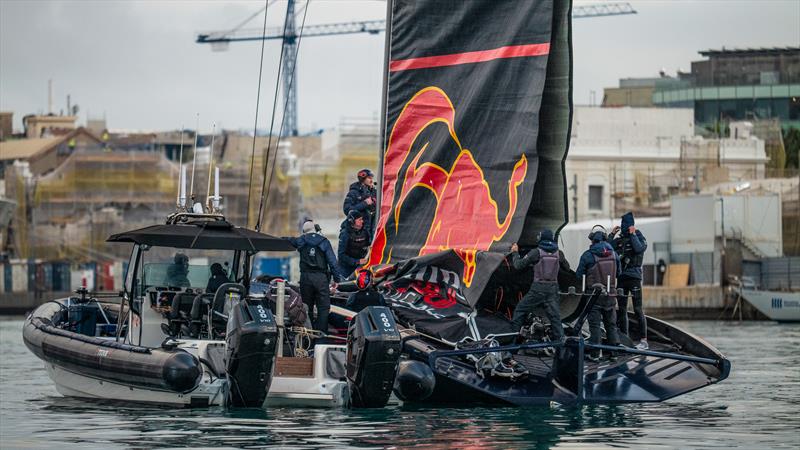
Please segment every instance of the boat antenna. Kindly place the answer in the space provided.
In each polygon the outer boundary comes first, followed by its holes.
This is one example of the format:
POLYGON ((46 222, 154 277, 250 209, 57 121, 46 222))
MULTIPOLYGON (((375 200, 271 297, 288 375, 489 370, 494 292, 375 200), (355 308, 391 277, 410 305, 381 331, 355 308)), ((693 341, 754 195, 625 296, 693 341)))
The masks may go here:
POLYGON ((192 169, 190 185, 189 194, 191 199, 192 207, 193 209, 194 203, 194 192, 193 188, 197 156, 197 150, 199 131, 199 113, 197 113, 196 118, 196 123, 194 140, 193 155, 192 169))
POLYGON ((250 207, 253 184, 255 153, 257 136, 257 129, 259 113, 260 95, 262 80, 264 56, 264 52, 266 37, 266 28, 269 4, 269 0, 265 0, 264 15, 261 44, 260 62, 259 69, 256 103, 253 136, 251 154, 249 177, 247 203, 246 209, 245 226, 249 226, 250 207))
MULTIPOLYGON (((294 63, 292 66, 292 72, 289 76, 289 89, 291 89, 295 79, 294 74, 297 67, 297 56, 300 51, 300 43, 303 39, 303 28, 305 28, 306 22, 306 15, 308 12, 308 5, 312 0, 307 0, 305 8, 303 12, 303 19, 300 23, 300 31, 297 36, 297 46, 294 52, 294 63)), ((275 174, 275 166, 278 162, 277 152, 272 159, 272 169, 269 174, 269 180, 263 197, 267 197, 264 201, 265 203, 269 203, 269 194, 272 187, 272 180, 275 174)), ((286 108, 290 102, 288 97, 284 99, 283 108, 283 113, 281 117, 281 125, 280 130, 278 133, 278 140, 275 146, 276 153, 281 144, 281 136, 283 136, 283 127, 286 123, 286 108)), ((267 172, 266 167, 265 166, 264 171, 265 178, 267 172)), ((261 222, 261 215, 259 212, 258 220, 261 222)))
POLYGON ((208 172, 206 202, 207 210, 211 211, 212 207, 211 194, 212 170, 214 166, 213 156, 214 156, 215 127, 215 123, 212 123, 212 137, 211 144, 209 152, 209 168, 208 172))
POLYGON ((181 133, 179 153, 179 162, 178 185, 176 202, 176 206, 177 210, 181 210, 184 205, 185 201, 185 177, 183 163, 182 159, 184 142, 184 132, 185 130, 184 125, 181 125, 181 133))

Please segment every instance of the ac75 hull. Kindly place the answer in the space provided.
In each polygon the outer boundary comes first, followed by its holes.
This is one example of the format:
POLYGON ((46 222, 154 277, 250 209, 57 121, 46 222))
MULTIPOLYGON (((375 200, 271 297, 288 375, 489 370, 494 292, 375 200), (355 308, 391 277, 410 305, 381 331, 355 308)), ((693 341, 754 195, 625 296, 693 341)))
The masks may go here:
MULTIPOLYGON (((464 352, 442 349, 431 341, 417 337, 406 340, 404 350, 409 357, 427 363, 436 375, 436 383, 433 393, 423 402, 438 403, 478 403, 524 405, 547 404, 652 402, 663 401, 724 380, 730 372, 730 362, 719 352, 701 339, 658 319, 648 318, 648 325, 651 330, 652 351, 641 351, 630 348, 613 348, 617 356, 616 360, 598 363, 585 361, 583 356, 590 346, 581 338, 571 337, 555 352, 557 356, 515 356, 516 360, 527 368, 530 373, 527 377, 514 381, 506 378, 480 376, 473 364, 461 358, 464 352)), ((491 350, 517 351, 522 346, 512 345, 491 350)), ((549 344, 533 344, 528 346, 538 350, 549 344)))

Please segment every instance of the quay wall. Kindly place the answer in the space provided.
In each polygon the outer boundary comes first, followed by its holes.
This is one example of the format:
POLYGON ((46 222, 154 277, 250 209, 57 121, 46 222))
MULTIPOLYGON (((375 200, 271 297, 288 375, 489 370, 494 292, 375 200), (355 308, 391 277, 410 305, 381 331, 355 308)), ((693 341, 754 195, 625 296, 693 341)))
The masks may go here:
MULTIPOLYGON (((739 318, 738 309, 735 318, 733 312, 736 305, 736 298, 728 294, 725 288, 715 285, 696 285, 684 287, 660 287, 647 286, 643 287, 643 307, 647 315, 668 320, 726 320, 739 318)), ((766 318, 746 302, 741 301, 742 319, 755 320, 765 320, 766 318)), ((633 309, 630 304, 628 310, 633 309)))

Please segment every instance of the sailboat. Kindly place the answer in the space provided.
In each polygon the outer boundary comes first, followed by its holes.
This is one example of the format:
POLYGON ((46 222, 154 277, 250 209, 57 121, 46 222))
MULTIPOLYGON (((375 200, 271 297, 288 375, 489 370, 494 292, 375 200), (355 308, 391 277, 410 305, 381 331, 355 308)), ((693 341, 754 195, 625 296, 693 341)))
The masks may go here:
MULTIPOLYGON (((544 228, 558 230, 569 221, 564 163, 569 145, 572 105, 571 1, 496 1, 389 0, 388 10, 383 115, 384 150, 380 163, 380 198, 376 213, 377 226, 365 269, 372 289, 379 291, 396 318, 402 337, 402 354, 395 380, 395 393, 403 402, 511 404, 515 405, 662 401, 724 380, 730 372, 730 363, 718 350, 698 337, 656 318, 648 318, 650 350, 588 343, 584 329, 587 314, 599 293, 582 291, 573 271, 560 274, 562 320, 569 335, 564 342, 549 342, 546 321, 536 318, 527 339, 510 326, 510 311, 530 284, 531 273, 515 272, 507 262, 512 242, 524 250, 535 249, 537 233, 544 228), (601 362, 585 361, 584 354, 590 350, 613 353, 617 358, 601 362)), ((639 332, 636 320, 631 316, 631 334, 639 332)))

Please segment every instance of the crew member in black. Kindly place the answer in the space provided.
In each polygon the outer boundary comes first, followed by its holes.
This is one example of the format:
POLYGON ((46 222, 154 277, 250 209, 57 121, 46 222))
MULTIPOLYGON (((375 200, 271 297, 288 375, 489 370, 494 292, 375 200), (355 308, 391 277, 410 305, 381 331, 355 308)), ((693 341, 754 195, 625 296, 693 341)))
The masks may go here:
POLYGON ((228 276, 225 270, 221 264, 217 263, 213 263, 210 267, 211 276, 208 281, 206 289, 206 292, 214 294, 220 286, 224 284, 229 282, 228 276))
MULTIPOLYGON (((605 327, 607 340, 609 345, 619 345, 619 339, 617 330, 615 310, 616 303, 613 296, 620 267, 618 256, 606 239, 604 231, 593 231, 589 236, 592 243, 589 249, 582 254, 576 273, 579 279, 585 275, 588 291, 601 290, 601 294, 597 299, 588 315, 590 334, 589 342, 593 344, 601 344, 601 324, 605 327), (611 293, 608 289, 610 283, 611 293)), ((595 361, 599 360, 600 350, 592 350, 586 354, 589 359, 595 361)))
POLYGON ((525 257, 520 257, 517 243, 511 246, 513 266, 517 271, 529 266, 533 266, 533 281, 528 292, 517 305, 513 314, 513 320, 514 329, 518 330, 522 327, 527 316, 538 307, 543 307, 546 315, 551 325, 551 340, 560 341, 564 337, 559 305, 558 280, 559 269, 570 270, 569 265, 563 253, 559 250, 552 231, 545 229, 539 235, 537 248, 529 251, 525 257))
POLYGON ((364 225, 365 220, 363 214, 356 210, 352 210, 345 221, 341 225, 338 248, 338 260, 341 275, 345 277, 351 277, 355 270, 366 262, 366 258, 370 243, 370 237, 367 230, 364 225))
POLYGON ((168 286, 179 287, 191 287, 191 283, 188 278, 189 268, 189 258, 184 254, 179 252, 174 255, 173 263, 168 266, 166 272, 166 283, 168 286))
POLYGON ((621 265, 621 273, 618 279, 618 286, 624 290, 624 295, 617 297, 619 309, 617 315, 617 323, 620 331, 629 336, 629 324, 627 311, 628 305, 628 295, 632 297, 633 308, 639 324, 640 336, 640 342, 635 346, 639 349, 645 350, 649 348, 647 341, 647 325, 645 315, 643 311, 642 290, 642 272, 643 256, 647 246, 647 241, 640 231, 634 227, 634 215, 629 212, 621 217, 621 227, 615 227, 611 233, 612 238, 621 231, 620 235, 612 240, 611 244, 620 257, 621 265))
POLYGON ((375 222, 377 192, 373 185, 374 175, 372 171, 368 169, 361 169, 357 175, 358 181, 351 184, 343 203, 343 212, 346 216, 353 210, 361 212, 364 217, 364 227, 371 239, 375 222))
POLYGON ((330 308, 330 286, 331 276, 337 282, 341 280, 335 255, 328 239, 318 233, 319 229, 312 220, 307 220, 302 227, 303 235, 296 238, 285 238, 300 252, 300 294, 309 311, 309 317, 313 317, 314 306, 316 306, 317 313, 313 321, 314 329, 326 333, 328 329, 328 319, 330 308))

